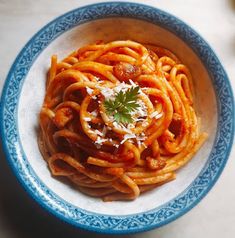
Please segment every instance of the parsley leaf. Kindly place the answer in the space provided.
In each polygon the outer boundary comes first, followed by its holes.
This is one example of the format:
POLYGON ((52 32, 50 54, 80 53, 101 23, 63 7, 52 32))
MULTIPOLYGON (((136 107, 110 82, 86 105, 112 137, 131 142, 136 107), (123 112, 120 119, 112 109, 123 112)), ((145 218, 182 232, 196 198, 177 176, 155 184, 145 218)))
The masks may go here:
POLYGON ((138 86, 136 87, 132 87, 125 92, 121 91, 117 94, 114 100, 109 99, 104 101, 104 104, 107 114, 112 115, 113 115, 115 121, 119 123, 125 123, 123 124, 131 123, 133 120, 130 113, 135 110, 140 106, 137 104, 137 100, 139 92, 139 88, 138 86))

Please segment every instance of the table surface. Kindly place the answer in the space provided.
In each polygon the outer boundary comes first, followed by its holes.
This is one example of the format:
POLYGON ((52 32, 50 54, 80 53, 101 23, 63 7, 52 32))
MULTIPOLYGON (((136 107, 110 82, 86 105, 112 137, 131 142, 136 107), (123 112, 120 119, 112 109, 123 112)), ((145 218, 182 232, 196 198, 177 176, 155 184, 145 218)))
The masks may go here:
MULTIPOLYGON (((85 236, 94 237, 111 237, 113 236, 94 234, 79 230, 58 220, 42 209, 29 197, 16 180, 6 161, 1 148, 0 149, 0 237, 8 238, 55 237, 81 237, 85 236)), ((193 237, 221 237, 225 238, 230 237, 235 233, 235 191, 234 186, 235 172, 235 164, 233 160, 235 156, 234 148, 230 154, 230 158, 221 176, 216 184, 206 197, 193 209, 185 215, 173 222, 158 229, 149 232, 121 237, 134 237, 139 238, 146 237, 176 238, 193 237)), ((155 6, 177 16, 191 26, 208 41, 220 59, 227 72, 234 90, 235 84, 235 0, 152 0, 145 0, 144 3, 155 6)), ((102 1, 86 0, 36 0, 0 0, 0 92, 10 67, 18 53, 31 36, 47 23, 56 17, 72 9, 88 4, 102 1)))

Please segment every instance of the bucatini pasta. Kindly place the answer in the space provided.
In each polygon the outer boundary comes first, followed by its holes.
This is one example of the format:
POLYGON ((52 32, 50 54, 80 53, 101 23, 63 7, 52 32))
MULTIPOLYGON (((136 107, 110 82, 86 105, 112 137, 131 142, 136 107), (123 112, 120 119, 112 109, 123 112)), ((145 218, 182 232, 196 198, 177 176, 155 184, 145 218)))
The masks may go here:
POLYGON ((129 40, 105 43, 101 42, 81 47, 59 63, 57 56, 53 55, 46 85, 46 94, 40 114, 40 123, 39 146, 42 154, 54 176, 65 176, 82 192, 91 196, 100 197, 105 201, 124 200, 132 200, 136 198, 142 193, 175 179, 175 171, 187 163, 199 149, 207 137, 206 133, 199 132, 199 121, 196 115, 193 103, 193 86, 191 74, 186 66, 169 50, 153 45, 145 45, 129 40))

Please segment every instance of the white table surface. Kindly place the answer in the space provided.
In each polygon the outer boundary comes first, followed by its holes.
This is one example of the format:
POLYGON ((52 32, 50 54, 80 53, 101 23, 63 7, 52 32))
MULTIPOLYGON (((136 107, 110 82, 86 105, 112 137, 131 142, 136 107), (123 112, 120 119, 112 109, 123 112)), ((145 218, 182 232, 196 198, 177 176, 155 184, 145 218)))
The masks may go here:
MULTIPOLYGON (((172 238, 201 237, 214 238, 221 237, 226 238, 234 237, 235 231, 235 164, 234 160, 235 156, 234 148, 230 154, 230 158, 221 176, 216 184, 206 197, 194 208, 184 216, 171 223, 160 228, 149 232, 121 237, 152 238, 172 238)), ((88 233, 72 227, 58 220, 42 209, 28 195, 21 187, 16 180, 6 161, 0 147, 0 238, 63 237, 82 237, 86 236, 93 237, 113 237, 111 236, 88 233)), ((235 0, 147 0, 143 1, 136 1, 155 6, 177 16, 191 26, 208 41, 220 59, 226 70, 230 79, 234 91, 235 88, 235 0)), ((31 36, 47 23, 56 17, 72 9, 88 4, 102 1, 94 0, 0 0, 0 92, 10 67, 18 53, 31 36)))

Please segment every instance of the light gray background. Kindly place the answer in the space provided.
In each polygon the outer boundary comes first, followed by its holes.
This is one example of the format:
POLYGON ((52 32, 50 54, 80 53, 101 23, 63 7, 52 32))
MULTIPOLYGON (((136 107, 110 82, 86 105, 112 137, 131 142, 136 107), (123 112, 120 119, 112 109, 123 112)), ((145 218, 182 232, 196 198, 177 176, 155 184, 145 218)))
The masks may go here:
MULTIPOLYGON (((210 192, 197 206, 188 213, 170 224, 158 229, 145 233, 124 237, 148 238, 146 237, 163 238, 209 237, 214 238, 221 237, 225 238, 232 237, 235 233, 235 190, 234 186, 235 172, 235 164, 233 160, 235 156, 234 148, 223 173, 213 189, 210 192)), ((0 238, 57 237, 82 237, 86 236, 93 237, 112 237, 107 235, 98 235, 81 231, 66 224, 53 217, 45 211, 40 208, 26 193, 17 182, 4 157, 1 147, 0 150, 0 238)), ((221 60, 229 76, 233 89, 235 88, 235 0, 151 0, 145 0, 146 4, 152 5, 171 13, 177 16, 190 25, 209 42, 221 60)), ((16 0, 0 0, 0 91, 10 67, 18 53, 31 36, 47 23, 62 14, 77 7, 100 1, 88 0, 16 0)))

